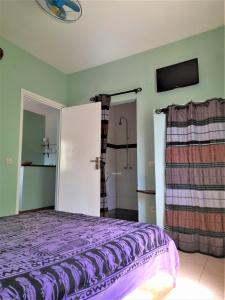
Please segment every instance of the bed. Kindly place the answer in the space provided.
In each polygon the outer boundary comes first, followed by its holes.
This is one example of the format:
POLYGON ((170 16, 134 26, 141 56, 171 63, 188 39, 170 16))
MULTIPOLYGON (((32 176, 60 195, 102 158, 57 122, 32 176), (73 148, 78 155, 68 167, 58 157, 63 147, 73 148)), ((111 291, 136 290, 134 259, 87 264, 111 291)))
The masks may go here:
POLYGON ((103 218, 46 210, 47 211, 31 212, 20 215, 0 218, 0 299, 6 300, 11 299, 37 300, 76 299, 122 299, 146 280, 160 272, 169 274, 173 279, 174 285, 179 261, 177 250, 173 242, 164 231, 154 225, 107 218, 103 218))

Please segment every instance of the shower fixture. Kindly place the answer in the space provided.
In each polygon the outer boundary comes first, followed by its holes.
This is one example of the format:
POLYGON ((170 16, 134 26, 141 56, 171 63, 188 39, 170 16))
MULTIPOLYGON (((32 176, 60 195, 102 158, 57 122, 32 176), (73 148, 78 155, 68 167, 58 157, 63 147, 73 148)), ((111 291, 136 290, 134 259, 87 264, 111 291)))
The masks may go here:
POLYGON ((126 129, 126 167, 125 165, 124 169, 132 169, 131 165, 130 167, 129 164, 129 158, 128 153, 129 155, 128 151, 129 153, 129 145, 128 140, 129 142, 128 129, 128 121, 126 117, 122 116, 120 116, 120 119, 118 125, 122 126, 123 122, 121 121, 123 120, 125 121, 126 129))

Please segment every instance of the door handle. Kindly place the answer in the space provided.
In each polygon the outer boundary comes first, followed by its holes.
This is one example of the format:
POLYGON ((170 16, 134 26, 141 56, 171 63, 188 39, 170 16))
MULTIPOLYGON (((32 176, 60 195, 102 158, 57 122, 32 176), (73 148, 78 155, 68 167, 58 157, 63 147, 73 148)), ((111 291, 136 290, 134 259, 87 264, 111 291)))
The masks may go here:
POLYGON ((92 160, 90 160, 90 162, 94 162, 95 164, 95 166, 96 170, 100 169, 100 166, 102 159, 101 157, 96 157, 96 159, 92 160))

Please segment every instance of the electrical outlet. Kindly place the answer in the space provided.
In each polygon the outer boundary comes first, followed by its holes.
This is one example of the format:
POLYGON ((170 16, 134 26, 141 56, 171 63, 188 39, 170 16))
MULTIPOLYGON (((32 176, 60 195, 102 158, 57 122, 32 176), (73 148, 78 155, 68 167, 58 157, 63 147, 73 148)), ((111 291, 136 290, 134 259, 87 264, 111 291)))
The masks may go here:
POLYGON ((6 165, 12 165, 13 163, 13 159, 10 157, 8 157, 5 159, 6 165))

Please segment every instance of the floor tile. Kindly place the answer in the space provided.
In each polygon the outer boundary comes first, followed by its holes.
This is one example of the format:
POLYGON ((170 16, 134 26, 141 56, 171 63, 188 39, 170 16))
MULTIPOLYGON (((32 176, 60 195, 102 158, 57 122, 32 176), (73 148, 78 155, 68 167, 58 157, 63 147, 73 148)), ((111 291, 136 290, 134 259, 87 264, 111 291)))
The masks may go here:
POLYGON ((186 278, 184 278, 180 277, 179 279, 178 277, 176 288, 171 291, 167 296, 162 299, 165 300, 220 300, 224 299, 222 294, 217 295, 219 294, 217 289, 213 289, 205 282, 201 282, 186 278))
POLYGON ((196 264, 192 262, 182 262, 184 263, 180 263, 180 269, 179 267, 178 277, 186 278, 192 280, 200 280, 200 278, 204 268, 204 265, 200 264, 196 264))
POLYGON ((177 280, 176 288, 171 291, 165 298, 164 296, 164 300, 194 300, 192 299, 199 300, 206 300, 206 298, 212 295, 208 295, 208 290, 205 290, 205 288, 199 285, 199 282, 195 280, 184 277, 179 277, 177 280))
POLYGON ((209 257, 206 263, 206 265, 204 271, 205 272, 209 274, 217 275, 221 276, 225 276, 224 275, 225 259, 210 257, 209 257))
MULTIPOLYGON (((178 274, 176 287, 171 291, 163 298, 160 298, 160 300, 223 300, 225 299, 224 288, 225 284, 224 271, 224 259, 220 259, 214 258, 210 256, 205 255, 196 253, 192 254, 179 251, 180 261, 180 269, 178 274)), ((145 300, 156 299, 153 294, 149 293, 145 293, 145 291, 140 289, 140 290, 131 295, 132 297, 125 300, 145 300)))
POLYGON ((211 274, 204 272, 201 278, 200 283, 201 284, 207 287, 211 290, 214 295, 219 296, 224 296, 224 276, 220 276, 213 274, 211 274))
POLYGON ((197 265, 201 265, 201 266, 205 265, 206 261, 207 261, 208 257, 209 256, 198 253, 188 253, 181 251, 179 251, 180 263, 185 263, 197 265))

